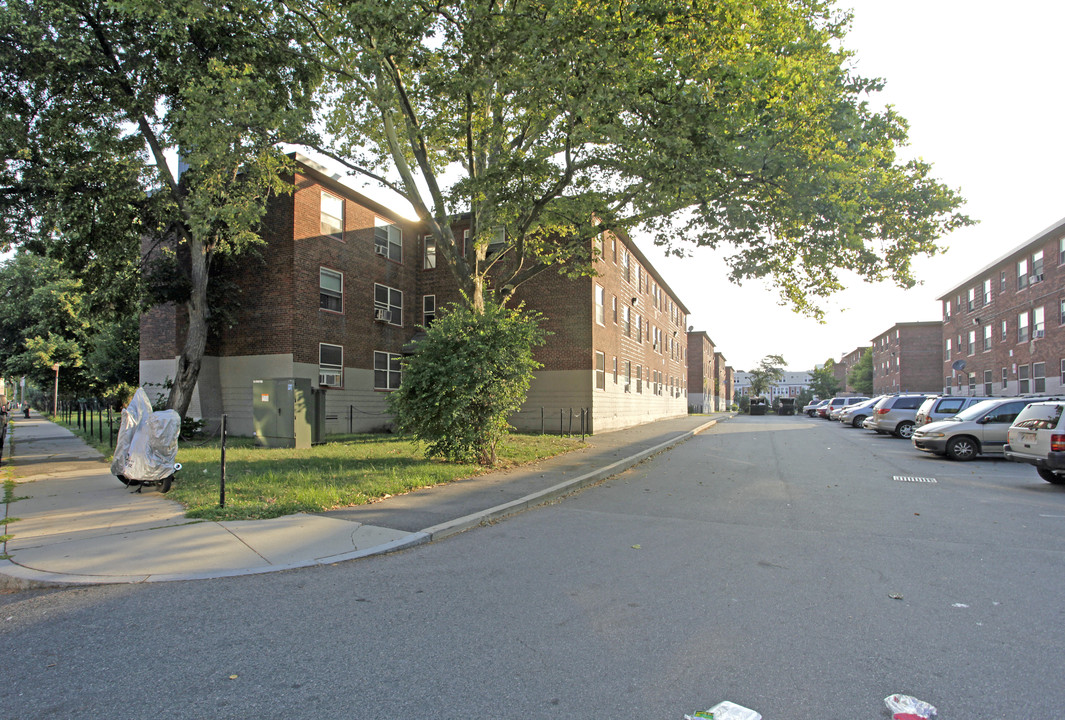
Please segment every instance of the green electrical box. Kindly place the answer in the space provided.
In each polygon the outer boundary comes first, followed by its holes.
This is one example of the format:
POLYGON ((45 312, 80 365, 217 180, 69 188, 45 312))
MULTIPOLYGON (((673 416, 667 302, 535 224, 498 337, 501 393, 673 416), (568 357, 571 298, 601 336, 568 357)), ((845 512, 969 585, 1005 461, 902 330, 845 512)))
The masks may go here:
POLYGON ((267 447, 292 448, 309 448, 314 443, 320 442, 324 434, 325 421, 325 391, 314 389, 309 379, 304 378, 259 379, 253 381, 253 417, 255 438, 260 445, 267 447))

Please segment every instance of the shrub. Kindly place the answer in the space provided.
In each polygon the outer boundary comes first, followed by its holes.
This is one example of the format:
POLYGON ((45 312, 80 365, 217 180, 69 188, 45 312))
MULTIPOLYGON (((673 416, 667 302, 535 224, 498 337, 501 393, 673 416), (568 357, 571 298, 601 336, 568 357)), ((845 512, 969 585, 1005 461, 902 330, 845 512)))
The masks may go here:
POLYGON ((533 348, 544 343, 544 333, 539 327, 540 314, 526 313, 522 306, 512 310, 487 301, 482 314, 455 303, 439 316, 418 343, 415 354, 403 362, 400 388, 389 397, 389 406, 400 428, 426 444, 428 456, 437 455, 455 462, 476 461, 485 465, 494 465, 497 442, 510 430, 506 419, 518 409, 526 397, 534 369, 541 366, 533 358, 533 348))

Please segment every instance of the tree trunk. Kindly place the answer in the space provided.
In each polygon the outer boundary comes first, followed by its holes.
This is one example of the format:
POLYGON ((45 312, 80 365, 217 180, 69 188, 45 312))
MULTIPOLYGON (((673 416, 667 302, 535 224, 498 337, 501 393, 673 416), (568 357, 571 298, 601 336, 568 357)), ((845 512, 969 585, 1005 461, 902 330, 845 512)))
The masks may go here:
POLYGON ((176 373, 168 400, 168 407, 177 411, 181 417, 185 418, 192 399, 204 355, 207 337, 207 304, 208 262, 207 253, 199 240, 190 238, 190 276, 192 286, 189 299, 186 303, 188 315, 188 328, 184 346, 178 358, 176 373))

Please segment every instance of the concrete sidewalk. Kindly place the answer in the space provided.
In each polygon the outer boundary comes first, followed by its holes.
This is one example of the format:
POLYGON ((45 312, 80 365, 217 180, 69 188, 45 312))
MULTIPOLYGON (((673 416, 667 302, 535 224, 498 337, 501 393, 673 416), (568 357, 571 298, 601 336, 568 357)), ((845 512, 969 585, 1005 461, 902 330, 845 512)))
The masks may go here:
POLYGON ((714 416, 688 416, 589 437, 586 448, 521 468, 493 473, 411 493, 368 505, 315 514, 300 514, 267 520, 214 522, 185 519, 182 506, 153 489, 132 493, 111 474, 107 460, 69 431, 39 417, 11 419, 6 452, 0 475, 15 478, 14 500, 5 505, 5 518, 15 518, 3 532, 11 536, 2 547, 8 559, 0 559, 0 590, 59 585, 148 582, 199 579, 261 573, 336 562, 385 553, 442 538, 549 501, 619 473, 732 415, 714 416))

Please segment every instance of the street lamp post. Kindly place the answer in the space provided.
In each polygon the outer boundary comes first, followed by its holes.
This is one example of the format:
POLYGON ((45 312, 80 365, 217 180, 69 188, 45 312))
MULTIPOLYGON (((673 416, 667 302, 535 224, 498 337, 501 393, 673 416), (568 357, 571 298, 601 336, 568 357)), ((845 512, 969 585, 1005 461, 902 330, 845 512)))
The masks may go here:
POLYGON ((54 398, 53 417, 56 417, 58 414, 57 407, 58 409, 58 390, 59 368, 60 366, 58 362, 53 365, 53 369, 55 372, 55 391, 54 398))

